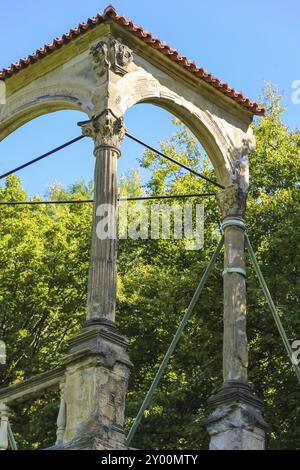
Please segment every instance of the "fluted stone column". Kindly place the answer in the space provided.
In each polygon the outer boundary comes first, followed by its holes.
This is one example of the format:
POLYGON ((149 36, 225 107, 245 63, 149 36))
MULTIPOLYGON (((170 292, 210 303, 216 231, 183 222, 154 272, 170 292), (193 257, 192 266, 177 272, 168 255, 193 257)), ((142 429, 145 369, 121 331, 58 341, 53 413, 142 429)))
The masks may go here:
POLYGON ((58 440, 58 447, 65 449, 126 449, 126 441, 123 427, 126 395, 130 369, 132 365, 127 354, 128 340, 118 330, 115 324, 116 280, 117 213, 116 209, 117 197, 117 160, 120 155, 119 147, 125 132, 122 119, 115 116, 111 109, 106 109, 92 120, 79 123, 84 135, 92 137, 95 143, 94 154, 96 158, 94 188, 94 208, 88 288, 87 316, 85 324, 81 332, 70 340, 68 353, 63 362, 66 368, 64 394, 64 405, 66 409, 66 425, 64 430, 59 425, 58 440))
POLYGON ((122 119, 115 116, 111 110, 107 109, 98 116, 87 122, 80 123, 84 135, 92 137, 95 143, 94 155, 96 159, 94 177, 94 208, 89 276, 88 289, 87 324, 98 323, 113 325, 115 318, 116 296, 116 267, 117 245, 117 160, 120 155, 120 145, 125 133, 122 119))
POLYGON ((246 205, 246 194, 236 186, 232 185, 221 192, 218 196, 219 204, 221 208, 223 217, 224 243, 224 270, 223 275, 224 297, 224 324, 223 347, 223 384, 219 392, 208 401, 214 410, 207 420, 207 428, 211 437, 210 450, 246 450, 251 449, 260 450, 264 449, 264 441, 266 425, 261 414, 262 402, 252 394, 248 382, 247 372, 248 364, 248 347, 246 329, 246 275, 244 253, 244 216, 246 205))

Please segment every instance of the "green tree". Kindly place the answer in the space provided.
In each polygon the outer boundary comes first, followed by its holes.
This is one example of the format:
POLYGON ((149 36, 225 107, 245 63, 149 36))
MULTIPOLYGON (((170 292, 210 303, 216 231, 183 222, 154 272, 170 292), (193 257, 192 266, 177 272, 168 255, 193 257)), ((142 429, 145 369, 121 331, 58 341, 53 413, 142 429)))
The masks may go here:
MULTIPOLYGON (((7 344, 7 365, 0 368, 0 381, 2 386, 14 383, 56 366, 67 345, 67 339, 78 330, 85 312, 86 282, 88 268, 91 215, 91 208, 89 204, 71 205, 1 206, 0 213, 0 336, 7 344)), ((0 201, 26 201, 26 195, 17 177, 12 176, 7 179, 5 188, 0 190, 0 201)), ((88 195, 88 188, 73 185, 67 193, 57 186, 50 191, 50 199, 78 199, 88 195)), ((35 444, 34 437, 23 432, 21 422, 17 438, 25 446, 35 444)), ((43 441, 43 435, 36 430, 37 443, 50 444, 43 441)), ((30 414, 30 408, 21 412, 26 415, 30 414)), ((32 414, 33 419, 39 419, 32 414)))

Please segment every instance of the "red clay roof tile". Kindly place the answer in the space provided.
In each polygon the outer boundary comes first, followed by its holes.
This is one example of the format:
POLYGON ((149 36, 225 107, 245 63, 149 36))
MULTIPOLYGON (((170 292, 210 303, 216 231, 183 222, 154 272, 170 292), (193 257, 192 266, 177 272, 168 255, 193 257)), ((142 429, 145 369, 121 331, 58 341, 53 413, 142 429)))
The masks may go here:
POLYGON ((70 29, 68 33, 64 34, 59 38, 55 38, 51 44, 46 44, 44 47, 40 48, 34 53, 14 64, 1 70, 0 73, 0 79, 5 80, 34 63, 55 51, 75 38, 85 33, 99 24, 103 23, 109 19, 112 19, 149 45, 168 57, 175 62, 212 86, 244 107, 250 110, 253 114, 262 116, 266 111, 256 103, 243 95, 241 92, 237 92, 226 83, 213 76, 208 72, 183 56, 179 52, 157 38, 154 38, 150 32, 144 31, 142 27, 138 25, 134 25, 132 21, 122 16, 118 16, 114 7, 110 4, 104 11, 102 15, 100 14, 93 18, 89 18, 86 22, 80 23, 77 28, 70 29))

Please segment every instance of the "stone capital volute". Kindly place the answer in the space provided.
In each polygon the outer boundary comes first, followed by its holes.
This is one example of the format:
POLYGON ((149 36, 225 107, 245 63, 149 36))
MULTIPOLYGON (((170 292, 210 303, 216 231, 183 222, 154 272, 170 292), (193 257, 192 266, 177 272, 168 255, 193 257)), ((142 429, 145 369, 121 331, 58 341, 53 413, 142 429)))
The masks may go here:
POLYGON ((123 118, 116 116, 111 109, 106 109, 101 113, 93 117, 87 121, 83 121, 78 123, 82 130, 82 135, 93 138, 95 145, 94 153, 96 157, 99 149, 104 148, 112 148, 120 154, 119 148, 125 135, 125 128, 123 118))

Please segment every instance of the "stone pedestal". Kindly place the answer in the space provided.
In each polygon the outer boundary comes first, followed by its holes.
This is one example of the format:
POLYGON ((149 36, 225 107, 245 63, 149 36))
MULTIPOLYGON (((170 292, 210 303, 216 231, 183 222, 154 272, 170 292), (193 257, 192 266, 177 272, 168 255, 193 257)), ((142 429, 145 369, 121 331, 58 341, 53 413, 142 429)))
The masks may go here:
POLYGON ((265 431, 267 426, 262 416, 261 412, 263 404, 260 400, 251 393, 249 385, 245 382, 233 381, 229 381, 225 383, 217 394, 209 399, 209 405, 215 409, 208 418, 206 422, 207 428, 211 437, 209 450, 264 450, 265 446, 265 431))
POLYGON ((64 401, 66 405, 66 427, 63 435, 63 439, 59 444, 60 449, 91 449, 95 450, 106 449, 126 449, 125 436, 123 428, 124 420, 125 400, 130 369, 132 365, 127 354, 128 340, 118 332, 116 328, 99 325, 92 325, 83 329, 81 333, 72 339, 70 343, 70 351, 63 361, 66 367, 64 394, 64 401))

